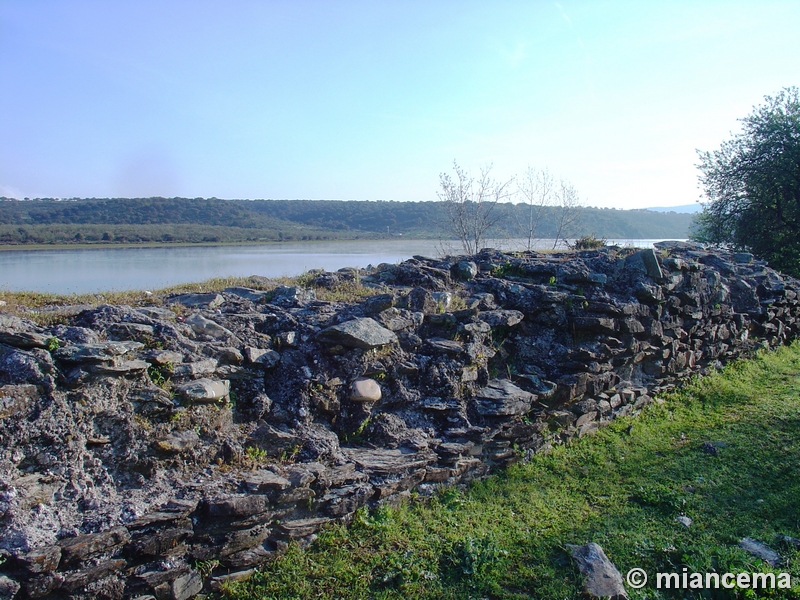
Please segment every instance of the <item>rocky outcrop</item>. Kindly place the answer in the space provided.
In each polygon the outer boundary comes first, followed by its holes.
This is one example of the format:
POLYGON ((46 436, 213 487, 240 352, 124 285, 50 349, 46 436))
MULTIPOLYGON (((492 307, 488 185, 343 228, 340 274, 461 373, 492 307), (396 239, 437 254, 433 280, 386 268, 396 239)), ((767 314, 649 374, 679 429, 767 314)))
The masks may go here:
POLYGON ((301 286, 262 290, 237 287, 218 293, 152 297, 153 305, 60 308, 56 325, 44 327, 22 317, 0 315, 0 587, 19 598, 112 598, 127 597, 186 598, 249 574, 295 541, 307 545, 324 524, 348 520, 359 507, 434 492, 439 486, 459 484, 579 436, 588 435, 616 417, 632 415, 685 378, 761 348, 774 347, 798 336, 799 284, 746 255, 729 255, 678 242, 636 252, 618 248, 572 253, 510 255, 487 249, 474 257, 415 259, 362 272, 317 273, 312 280, 320 289, 359 281, 376 293, 362 302, 326 302, 301 286))

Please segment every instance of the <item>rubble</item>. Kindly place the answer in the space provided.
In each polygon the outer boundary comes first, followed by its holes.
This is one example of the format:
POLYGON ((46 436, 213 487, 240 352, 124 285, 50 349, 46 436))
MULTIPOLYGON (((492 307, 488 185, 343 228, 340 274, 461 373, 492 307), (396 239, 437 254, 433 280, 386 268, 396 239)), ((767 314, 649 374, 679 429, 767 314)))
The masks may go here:
POLYGON ((615 248, 569 253, 504 253, 487 249, 473 257, 415 258, 398 265, 314 275, 321 288, 359 281, 377 294, 360 302, 325 302, 309 289, 282 286, 272 292, 232 287, 218 293, 152 297, 154 306, 61 307, 57 325, 45 326, 0 312, 0 557, 0 586, 4 594, 30 598, 190 597, 247 574, 285 549, 290 540, 306 545, 326 523, 348 520, 359 507, 388 502, 414 489, 460 484, 596 430, 616 418, 634 414, 691 375, 707 373, 730 360, 789 342, 800 332, 800 283, 745 255, 731 255, 676 241, 640 251, 615 248))

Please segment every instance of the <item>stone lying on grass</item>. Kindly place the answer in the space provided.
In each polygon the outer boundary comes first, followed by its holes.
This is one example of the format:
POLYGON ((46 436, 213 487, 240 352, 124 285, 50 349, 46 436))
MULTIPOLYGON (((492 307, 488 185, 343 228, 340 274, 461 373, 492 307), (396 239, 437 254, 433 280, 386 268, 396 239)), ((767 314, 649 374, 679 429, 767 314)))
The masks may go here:
POLYGON ((749 553, 763 560, 773 567, 779 566, 782 562, 781 557, 773 550, 763 543, 752 538, 746 537, 741 540, 739 544, 740 547, 749 553))
POLYGON ((628 599, 621 575, 616 567, 608 558, 601 547, 593 542, 582 546, 568 544, 567 547, 579 570, 584 579, 583 589, 586 595, 593 598, 628 599))

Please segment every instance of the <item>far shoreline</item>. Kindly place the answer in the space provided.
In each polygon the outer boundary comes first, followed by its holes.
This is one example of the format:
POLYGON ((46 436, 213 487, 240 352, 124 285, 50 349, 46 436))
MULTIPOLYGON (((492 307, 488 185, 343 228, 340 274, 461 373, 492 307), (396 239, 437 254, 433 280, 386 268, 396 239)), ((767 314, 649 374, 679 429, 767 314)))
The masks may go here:
POLYGON ((339 238, 323 240, 273 240, 251 241, 185 242, 161 242, 157 241, 147 242, 102 242, 58 244, 0 244, 0 252, 27 251, 60 250, 78 249, 82 250, 89 249, 149 248, 204 247, 235 246, 277 246, 285 244, 318 244, 342 242, 373 241, 384 240, 388 241, 403 240, 437 240, 437 237, 406 236, 399 237, 370 237, 365 236, 354 238, 339 238))

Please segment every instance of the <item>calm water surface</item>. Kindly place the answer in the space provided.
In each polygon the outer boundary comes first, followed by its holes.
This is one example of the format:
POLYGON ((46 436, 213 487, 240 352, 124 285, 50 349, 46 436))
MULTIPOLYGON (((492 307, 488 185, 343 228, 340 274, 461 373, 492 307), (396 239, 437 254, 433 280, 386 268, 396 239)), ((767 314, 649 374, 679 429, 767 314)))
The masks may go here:
MULTIPOLYGON (((196 282, 218 277, 259 275, 269 277, 298 275, 310 269, 336 270, 343 267, 365 267, 370 264, 395 263, 415 255, 436 256, 459 253, 457 243, 431 240, 371 240, 367 241, 307 242, 244 246, 226 246, 74 249, 50 250, 17 250, 0 252, 0 289, 8 291, 30 291, 60 293, 86 293, 115 290, 156 289, 182 283, 196 282)), ((488 246, 509 250, 524 248, 523 240, 489 240, 488 246)), ((657 240, 614 240, 617 244, 647 247, 657 240)), ((552 241, 541 240, 541 248, 551 248, 552 241)))

